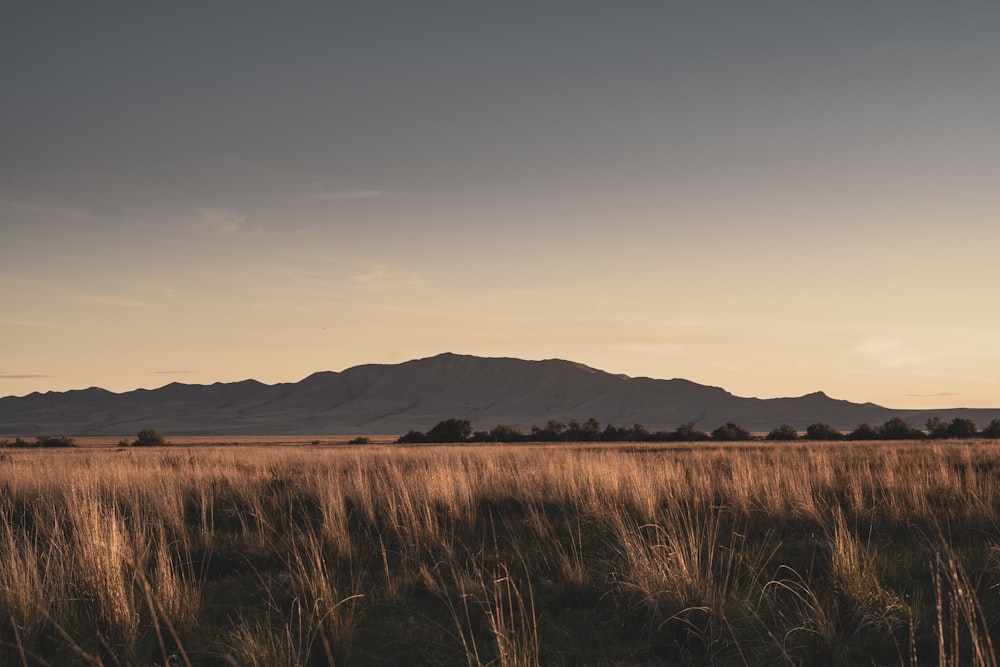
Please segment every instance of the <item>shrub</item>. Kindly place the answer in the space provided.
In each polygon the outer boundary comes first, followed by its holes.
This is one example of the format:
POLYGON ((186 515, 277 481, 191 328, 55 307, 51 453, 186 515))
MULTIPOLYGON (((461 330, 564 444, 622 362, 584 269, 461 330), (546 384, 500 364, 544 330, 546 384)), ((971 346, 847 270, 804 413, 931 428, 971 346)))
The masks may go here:
POLYGON ((927 420, 926 427, 928 437, 935 439, 942 439, 948 437, 948 423, 942 420, 939 417, 935 416, 927 420))
POLYGON ((147 446, 162 446, 168 444, 163 434, 158 431, 151 429, 144 429, 138 432, 136 439, 132 442, 132 446, 142 447, 147 446))
POLYGON ((673 434, 671 434, 671 440, 686 441, 703 441, 711 438, 708 434, 696 428, 696 422, 689 422, 677 427, 673 434))
POLYGON ((483 432, 477 432, 473 439, 480 442, 519 442, 527 440, 525 434, 519 429, 510 425, 501 424, 489 431, 483 432))
POLYGON ((978 434, 978 430, 976 425, 971 419, 954 418, 948 427, 948 437, 964 439, 969 438, 975 438, 978 434))
POLYGON ((557 419, 550 419, 544 428, 540 429, 536 426, 532 426, 531 440, 539 441, 567 441, 569 437, 566 424, 557 419))
POLYGON ((878 428, 878 438, 890 440, 897 440, 920 439, 925 437, 923 432, 912 428, 907 421, 899 417, 892 417, 878 428))
POLYGON ((732 422, 728 422, 716 429, 710 434, 712 439, 718 441, 746 441, 752 439, 752 434, 743 427, 732 422))
POLYGON ((372 444, 372 440, 368 437, 364 436, 359 436, 349 440, 347 444, 354 445, 363 445, 372 444))
POLYGON ((5 440, 0 441, 0 447, 5 448, 39 448, 62 447, 76 447, 75 439, 65 436, 52 436, 42 435, 36 437, 34 441, 26 440, 18 437, 12 442, 5 440))
POLYGON ((818 422, 807 426, 805 438, 811 440, 840 440, 845 437, 841 432, 829 424, 822 422, 818 422))
POLYGON ((647 442, 653 439, 653 433, 644 425, 636 422, 630 430, 629 428, 628 440, 633 441, 647 442))
POLYGON ((38 436, 36 439, 38 447, 75 447, 76 445, 74 439, 66 436, 38 436))
POLYGON ((618 427, 608 424, 601 434, 601 440, 608 442, 623 441, 628 439, 628 429, 618 427))
POLYGON ((879 439, 880 435, 879 431, 867 423, 862 423, 855 428, 847 437, 851 440, 872 440, 879 439))
POLYGON ((443 443, 463 442, 468 441, 472 433, 471 421, 453 418, 441 421, 432 428, 426 435, 426 442, 443 443))
POLYGON ((770 440, 774 440, 787 441, 796 440, 798 437, 797 429, 793 426, 788 424, 784 424, 769 432, 765 439, 770 440))
POLYGON ((592 417, 582 424, 577 419, 572 419, 569 423, 566 434, 567 439, 572 442, 595 441, 601 439, 602 428, 599 421, 592 417))

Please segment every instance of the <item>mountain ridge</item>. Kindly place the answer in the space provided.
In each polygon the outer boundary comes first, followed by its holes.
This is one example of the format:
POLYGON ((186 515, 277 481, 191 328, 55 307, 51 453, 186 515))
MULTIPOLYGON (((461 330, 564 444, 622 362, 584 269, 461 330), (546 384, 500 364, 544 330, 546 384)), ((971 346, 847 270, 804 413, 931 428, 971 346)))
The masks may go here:
POLYGON ((1000 409, 897 410, 870 403, 853 403, 816 391, 802 396, 764 399, 737 396, 724 389, 679 378, 663 379, 618 375, 563 359, 530 360, 445 353, 395 364, 363 364, 340 371, 317 371, 297 382, 268 385, 252 379, 228 383, 199 384, 169 383, 161 387, 116 393, 98 387, 0 398, 0 437, 48 434, 119 436, 131 434, 143 428, 155 428, 171 435, 262 435, 402 433, 411 429, 426 430, 442 419, 453 417, 468 419, 481 430, 505 423, 525 429, 553 420, 597 418, 601 423, 627 427, 639 422, 656 431, 692 422, 710 430, 730 420, 754 431, 766 431, 786 423, 801 429, 820 420, 847 431, 864 422, 878 424, 896 415, 921 428, 930 416, 972 418, 980 427, 1000 416, 1000 409))

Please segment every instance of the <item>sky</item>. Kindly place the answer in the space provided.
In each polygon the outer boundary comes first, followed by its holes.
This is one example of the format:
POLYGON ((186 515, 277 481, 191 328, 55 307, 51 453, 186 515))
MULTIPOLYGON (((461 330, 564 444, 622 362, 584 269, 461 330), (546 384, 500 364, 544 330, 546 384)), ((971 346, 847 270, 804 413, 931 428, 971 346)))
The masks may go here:
POLYGON ((616 374, 693 380, 749 397, 796 396, 819 390, 837 398, 901 408, 1000 407, 1000 122, 1000 4, 989 2, 556 1, 550 2, 64 2, 15 0, 5 6, 0 42, 0 396, 101 386, 112 391, 222 381, 294 382, 314 372, 370 363, 395 363, 445 352, 530 359, 565 358, 616 374))

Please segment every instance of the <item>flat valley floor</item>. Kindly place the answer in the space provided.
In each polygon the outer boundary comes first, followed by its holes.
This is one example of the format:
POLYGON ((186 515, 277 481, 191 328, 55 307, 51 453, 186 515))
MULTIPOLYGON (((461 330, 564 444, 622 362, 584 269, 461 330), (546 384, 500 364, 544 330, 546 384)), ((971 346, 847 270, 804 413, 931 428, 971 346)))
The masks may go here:
POLYGON ((81 439, 77 448, 53 450, 1 449, 0 458, 0 663, 16 665, 660 665, 665 664, 994 665, 1000 618, 1000 452, 996 440, 899 442, 451 445, 347 445, 345 437, 248 438, 184 439, 163 448, 118 448, 113 442, 81 439))

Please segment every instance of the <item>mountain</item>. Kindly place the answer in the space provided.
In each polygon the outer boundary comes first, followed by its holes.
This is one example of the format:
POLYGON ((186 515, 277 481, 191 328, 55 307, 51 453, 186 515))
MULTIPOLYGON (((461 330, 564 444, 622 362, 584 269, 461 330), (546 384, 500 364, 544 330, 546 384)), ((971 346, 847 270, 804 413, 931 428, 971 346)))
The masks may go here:
POLYGON ((722 389, 680 379, 662 380, 615 375, 565 360, 528 361, 509 358, 485 358, 448 353, 393 365, 367 364, 336 372, 318 372, 296 383, 268 385, 253 380, 207 385, 172 383, 154 390, 143 389, 117 394, 98 388, 0 398, 0 437, 51 434, 124 436, 151 427, 171 435, 386 434, 429 429, 439 421, 451 417, 469 419, 478 430, 506 423, 525 429, 554 420, 597 418, 601 423, 628 426, 639 422, 654 430, 669 429, 693 421, 707 431, 731 420, 753 431, 767 431, 787 422, 800 429, 821 420, 846 431, 863 422, 878 424, 898 415, 920 428, 930 416, 970 418, 981 427, 1000 416, 1000 409, 894 410, 870 403, 860 404, 834 399, 818 392, 795 398, 762 399, 738 397, 722 389))

